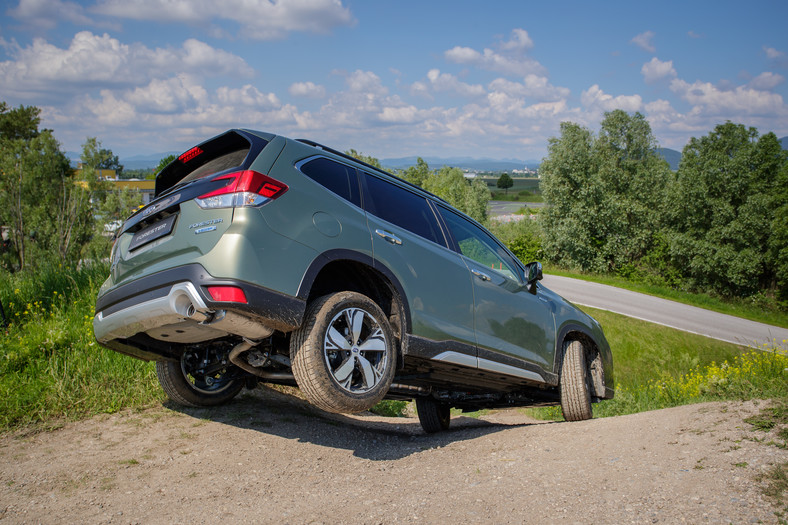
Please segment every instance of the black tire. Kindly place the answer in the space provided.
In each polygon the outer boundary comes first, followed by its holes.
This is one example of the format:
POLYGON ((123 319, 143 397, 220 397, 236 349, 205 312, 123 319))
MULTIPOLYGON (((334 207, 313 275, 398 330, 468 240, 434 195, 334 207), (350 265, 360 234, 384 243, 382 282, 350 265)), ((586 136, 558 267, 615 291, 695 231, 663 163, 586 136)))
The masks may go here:
POLYGON ((416 400, 416 405, 419 421, 423 429, 427 433, 433 433, 448 430, 450 423, 450 406, 440 403, 433 398, 429 397, 418 397, 416 400))
POLYGON ((319 298, 308 307, 304 324, 291 335, 290 354, 293 374, 300 389, 311 403, 324 411, 336 413, 358 413, 369 409, 382 400, 389 388, 393 378, 397 360, 395 339, 386 315, 375 302, 363 295, 355 292, 340 292, 319 298))
POLYGON ((568 421, 580 421, 592 418, 591 390, 589 382, 590 378, 585 347, 579 340, 564 342, 564 352, 562 362, 560 380, 560 389, 561 405, 564 417, 568 421))
POLYGON ((168 397, 177 404, 190 407, 203 407, 219 405, 228 402, 239 393, 246 383, 245 373, 231 365, 221 366, 220 357, 206 349, 205 355, 198 355, 204 352, 186 351, 179 362, 171 361, 156 361, 156 369, 159 382, 168 397), (205 374, 206 364, 210 365, 211 372, 205 374))

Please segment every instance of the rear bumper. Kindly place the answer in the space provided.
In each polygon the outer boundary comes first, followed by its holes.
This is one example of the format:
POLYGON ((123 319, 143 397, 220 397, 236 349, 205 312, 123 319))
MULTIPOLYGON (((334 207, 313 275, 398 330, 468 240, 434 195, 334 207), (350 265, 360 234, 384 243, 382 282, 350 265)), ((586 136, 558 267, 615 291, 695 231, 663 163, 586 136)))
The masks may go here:
POLYGON ((98 298, 93 325, 97 341, 106 347, 144 359, 172 358, 178 356, 184 344, 201 342, 231 335, 257 339, 267 337, 275 330, 289 332, 301 325, 306 305, 303 300, 245 282, 231 279, 213 278, 200 264, 190 264, 150 275, 112 289, 98 298), (207 286, 234 286, 242 289, 248 300, 246 304, 213 301, 207 290, 207 286))

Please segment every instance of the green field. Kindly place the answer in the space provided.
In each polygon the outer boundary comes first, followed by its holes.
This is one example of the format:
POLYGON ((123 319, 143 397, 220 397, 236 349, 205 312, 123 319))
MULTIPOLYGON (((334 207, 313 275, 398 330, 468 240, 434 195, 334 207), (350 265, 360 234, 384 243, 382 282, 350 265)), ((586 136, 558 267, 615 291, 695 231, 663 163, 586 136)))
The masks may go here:
POLYGON ((506 191, 499 189, 496 185, 498 177, 480 177, 490 190, 492 194, 492 200, 514 201, 527 202, 544 202, 539 189, 539 179, 534 178, 512 177, 514 185, 506 191))

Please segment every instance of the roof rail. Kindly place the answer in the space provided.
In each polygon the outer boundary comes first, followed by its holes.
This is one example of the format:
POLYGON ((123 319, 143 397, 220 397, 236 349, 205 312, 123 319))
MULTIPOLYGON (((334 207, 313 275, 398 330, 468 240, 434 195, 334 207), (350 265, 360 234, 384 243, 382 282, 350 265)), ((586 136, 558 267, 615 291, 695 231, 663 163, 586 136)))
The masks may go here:
POLYGON ((395 178, 411 187, 428 194, 444 202, 447 202, 445 200, 419 186, 392 173, 355 158, 347 154, 308 139, 296 139, 296 141, 310 146, 318 148, 336 155, 348 160, 358 163, 373 170, 395 178))

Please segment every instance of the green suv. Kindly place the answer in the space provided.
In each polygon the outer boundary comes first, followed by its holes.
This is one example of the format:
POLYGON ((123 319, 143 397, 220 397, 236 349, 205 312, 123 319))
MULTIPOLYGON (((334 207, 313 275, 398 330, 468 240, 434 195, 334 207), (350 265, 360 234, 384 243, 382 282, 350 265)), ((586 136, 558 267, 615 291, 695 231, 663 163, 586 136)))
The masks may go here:
POLYGON ((155 199, 124 222, 112 250, 110 276, 99 291, 93 328, 101 345, 141 359, 154 360, 161 385, 172 401, 189 406, 220 405, 259 381, 298 386, 311 403, 329 412, 354 413, 368 409, 383 399, 415 399, 420 422, 428 433, 449 428, 450 408, 464 409, 561 404, 566 420, 590 419, 592 401, 613 398, 613 368, 610 350, 599 323, 539 283, 543 273, 538 261, 524 265, 484 228, 437 197, 394 176, 317 143, 248 130, 230 130, 185 152, 156 176, 155 199))

